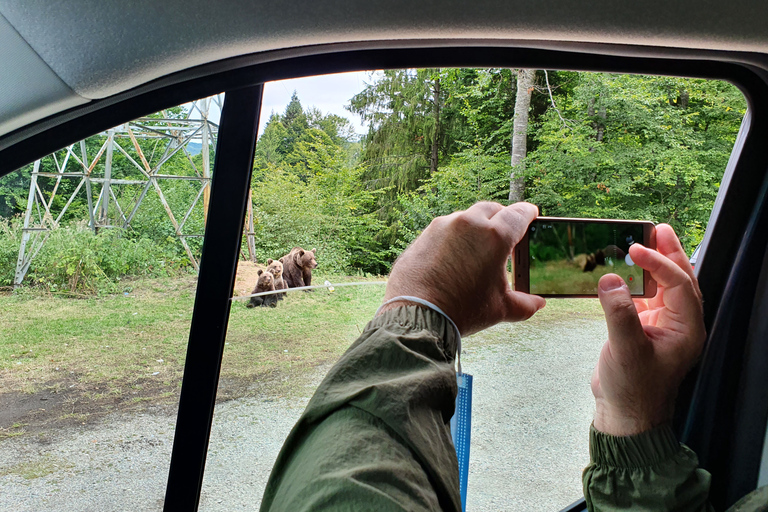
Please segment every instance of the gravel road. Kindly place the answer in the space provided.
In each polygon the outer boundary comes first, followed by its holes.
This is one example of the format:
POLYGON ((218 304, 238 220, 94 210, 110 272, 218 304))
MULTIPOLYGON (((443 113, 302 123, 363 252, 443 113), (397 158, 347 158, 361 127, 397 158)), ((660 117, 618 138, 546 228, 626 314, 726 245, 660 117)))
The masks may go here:
MULTIPOLYGON (((581 496, 581 472, 588 459, 588 430, 594 408, 588 383, 606 332, 603 319, 576 316, 566 320, 499 326, 482 335, 487 340, 511 340, 515 342, 494 343, 477 338, 464 341, 463 370, 474 375, 471 463, 467 508, 471 511, 559 510, 581 496)), ((23 436, 0 441, 0 509, 19 512, 161 510, 174 431, 175 416, 161 411, 114 416, 97 427, 52 434, 41 440, 23 436)), ((257 510, 266 479, 282 442, 307 403, 307 399, 238 399, 217 406, 200 506, 202 512, 257 510)), ((322 378, 324 371, 317 372, 315 384, 322 378)))

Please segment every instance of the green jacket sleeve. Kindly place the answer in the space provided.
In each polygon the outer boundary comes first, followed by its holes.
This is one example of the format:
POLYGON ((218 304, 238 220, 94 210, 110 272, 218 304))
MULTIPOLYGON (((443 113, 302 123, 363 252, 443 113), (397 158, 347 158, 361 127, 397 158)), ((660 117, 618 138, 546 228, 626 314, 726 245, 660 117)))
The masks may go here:
POLYGON ((698 467, 698 460, 695 453, 677 440, 670 426, 666 425, 634 436, 621 437, 604 434, 591 427, 590 432, 590 462, 583 474, 583 487, 588 510, 592 512, 604 512, 622 510, 662 512, 666 511, 707 512, 712 510, 707 501, 710 484, 710 473, 698 467))
POLYGON ((453 414, 457 389, 454 365, 457 339, 452 326, 439 314, 419 306, 405 306, 388 311, 370 321, 365 330, 323 380, 283 446, 271 473, 261 505, 261 512, 325 510, 342 511, 460 511, 460 502, 457 458, 450 435, 449 421, 453 414))

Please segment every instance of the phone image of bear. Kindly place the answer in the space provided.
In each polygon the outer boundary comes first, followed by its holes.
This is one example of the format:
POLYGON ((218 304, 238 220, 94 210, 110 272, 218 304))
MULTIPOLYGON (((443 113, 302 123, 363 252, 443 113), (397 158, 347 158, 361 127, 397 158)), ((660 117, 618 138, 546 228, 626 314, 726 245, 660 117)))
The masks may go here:
POLYGON ((650 248, 655 248, 655 228, 651 222, 598 219, 571 219, 539 217, 531 223, 526 236, 515 249, 514 267, 515 285, 516 290, 548 297, 596 297, 598 281, 604 274, 613 273, 623 278, 634 297, 653 297, 656 293, 656 285, 649 273, 634 264, 629 255, 629 247, 635 243, 640 243, 650 248))

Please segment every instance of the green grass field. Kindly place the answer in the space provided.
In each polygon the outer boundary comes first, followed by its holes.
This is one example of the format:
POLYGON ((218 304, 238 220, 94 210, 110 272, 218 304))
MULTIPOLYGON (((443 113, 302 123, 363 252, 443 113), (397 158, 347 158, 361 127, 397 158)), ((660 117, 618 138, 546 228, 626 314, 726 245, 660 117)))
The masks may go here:
MULTIPOLYGON (((194 276, 172 279, 144 279, 128 283, 128 294, 88 299, 61 298, 30 291, 0 297, 0 394, 16 398, 5 402, 22 404, 24 396, 57 397, 57 408, 50 401, 47 415, 58 414, 57 418, 83 422, 96 413, 135 408, 150 404, 171 404, 176 402, 181 381, 196 286, 194 276)), ((335 361, 359 335, 380 304, 384 293, 384 285, 372 285, 290 293, 276 308, 245 308, 246 301, 233 301, 221 373, 220 398, 234 398, 254 393, 287 396, 303 388, 303 379, 317 366, 335 361)), ((528 327, 541 323, 568 322, 577 317, 595 317, 603 315, 598 303, 587 300, 550 300, 547 307, 526 323, 528 327)), ((0 414, 0 439, 21 432, 29 420, 14 414, 4 420, 0 414)), ((470 337, 471 344, 515 343, 497 332, 490 330, 470 337)), ((333 283, 363 280, 356 277, 329 277, 333 283)))
MULTIPOLYGON (((133 283, 129 294, 89 299, 58 298, 29 292, 0 297, 0 382, 5 390, 35 391, 37 386, 74 374, 83 382, 126 383, 150 376, 166 380, 176 380, 181 376, 194 300, 196 279, 188 277, 179 279, 139 280, 133 283)), ((292 293, 275 308, 246 308, 244 301, 233 301, 221 376, 248 378, 297 363, 321 362, 336 357, 355 339, 381 302, 384 286, 338 287, 333 293, 324 290, 292 293)))
POLYGON ((531 266, 530 273, 531 293, 542 294, 564 293, 573 294, 591 294, 596 293, 598 281, 605 274, 614 273, 620 276, 628 283, 633 293, 642 294, 642 282, 643 270, 636 266, 628 266, 622 261, 612 266, 598 265, 591 271, 585 272, 573 263, 566 260, 556 260, 531 266))

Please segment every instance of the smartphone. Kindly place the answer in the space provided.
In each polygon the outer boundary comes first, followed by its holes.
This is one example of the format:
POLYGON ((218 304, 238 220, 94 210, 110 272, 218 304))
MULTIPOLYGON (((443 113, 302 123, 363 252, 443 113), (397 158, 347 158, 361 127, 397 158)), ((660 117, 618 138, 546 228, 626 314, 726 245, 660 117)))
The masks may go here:
POLYGON ((646 247, 655 249, 655 228, 653 223, 646 221, 538 217, 531 224, 526 235, 516 247, 513 260, 515 290, 547 297, 597 297, 598 280, 605 274, 612 273, 622 276, 632 295, 639 298, 656 296, 656 283, 648 272, 634 264, 629 255, 629 247, 635 243, 640 243, 646 247))

